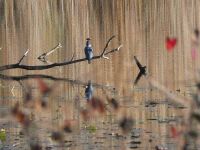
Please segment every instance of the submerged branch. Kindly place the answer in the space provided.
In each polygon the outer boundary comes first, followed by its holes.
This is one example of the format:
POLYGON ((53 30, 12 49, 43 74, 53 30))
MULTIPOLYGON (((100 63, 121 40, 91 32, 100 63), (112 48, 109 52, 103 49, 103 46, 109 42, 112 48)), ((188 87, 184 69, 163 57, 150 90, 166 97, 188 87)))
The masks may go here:
MULTIPOLYGON (((70 83, 74 85, 79 85, 86 86, 88 83, 83 82, 79 80, 75 80, 67 78, 61 78, 47 75, 39 74, 34 74, 19 76, 12 76, 0 74, 0 79, 7 80, 17 81, 19 82, 24 80, 33 79, 38 79, 38 78, 51 80, 54 81, 61 81, 70 83)), ((95 83, 92 83, 93 86, 97 88, 107 89, 108 90, 113 91, 114 87, 110 86, 103 85, 95 83)))

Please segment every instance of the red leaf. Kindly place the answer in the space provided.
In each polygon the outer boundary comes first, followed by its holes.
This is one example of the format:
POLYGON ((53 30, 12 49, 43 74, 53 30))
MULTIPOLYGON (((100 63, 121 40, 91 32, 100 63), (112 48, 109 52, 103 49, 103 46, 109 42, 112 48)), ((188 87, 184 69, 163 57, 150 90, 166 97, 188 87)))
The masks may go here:
POLYGON ((166 38, 166 47, 168 51, 168 52, 172 51, 174 47, 175 47, 177 43, 177 39, 175 38, 166 38))

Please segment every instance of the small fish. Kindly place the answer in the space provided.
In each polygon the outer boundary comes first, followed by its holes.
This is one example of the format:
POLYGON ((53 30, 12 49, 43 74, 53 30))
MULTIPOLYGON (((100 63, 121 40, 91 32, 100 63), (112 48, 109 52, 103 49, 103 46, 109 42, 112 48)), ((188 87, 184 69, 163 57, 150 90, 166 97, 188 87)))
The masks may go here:
POLYGON ((171 52, 173 50, 177 43, 177 39, 175 38, 171 38, 167 37, 166 40, 166 47, 168 52, 171 52))

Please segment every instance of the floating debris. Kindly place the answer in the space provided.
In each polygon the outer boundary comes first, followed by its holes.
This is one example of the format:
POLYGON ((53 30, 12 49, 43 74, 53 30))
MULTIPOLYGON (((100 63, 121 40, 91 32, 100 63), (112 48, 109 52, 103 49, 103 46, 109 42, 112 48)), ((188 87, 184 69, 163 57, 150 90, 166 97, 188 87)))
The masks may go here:
POLYGON ((71 133, 72 131, 71 127, 72 129, 71 122, 70 120, 66 120, 65 119, 64 124, 62 128, 64 132, 65 131, 67 133, 71 133))
POLYGON ((132 145, 128 148, 133 149, 135 149, 140 148, 136 145, 132 145))
POLYGON ((42 150, 42 146, 37 143, 30 143, 30 149, 33 150, 42 150))
POLYGON ((134 128, 131 132, 131 137, 132 139, 139 138, 141 135, 142 130, 139 128, 134 128))
POLYGON ((59 142, 63 141, 63 134, 62 133, 58 131, 53 131, 55 132, 52 132, 51 136, 52 140, 59 142))
POLYGON ((134 123, 133 119, 125 117, 119 122, 119 125, 124 133, 130 132, 131 131, 134 124, 134 123))
POLYGON ((117 99, 111 98, 112 99, 107 98, 108 101, 111 106, 116 110, 120 109, 119 108, 119 105, 117 101, 115 100, 117 99))
POLYGON ((198 138, 198 134, 197 131, 192 130, 187 133, 187 134, 191 137, 195 139, 198 138))
POLYGON ((200 113, 198 112, 193 112, 191 115, 191 117, 195 119, 200 122, 200 113))
POLYGON ((15 105, 11 110, 12 115, 17 119, 17 121, 26 127, 28 127, 30 125, 31 121, 29 118, 30 117, 19 109, 19 103, 16 103, 15 105))
POLYGON ((141 144, 141 141, 132 141, 129 143, 134 144, 141 144))
POLYGON ((145 103, 145 107, 154 107, 160 103, 153 101, 148 101, 146 102, 145 103))

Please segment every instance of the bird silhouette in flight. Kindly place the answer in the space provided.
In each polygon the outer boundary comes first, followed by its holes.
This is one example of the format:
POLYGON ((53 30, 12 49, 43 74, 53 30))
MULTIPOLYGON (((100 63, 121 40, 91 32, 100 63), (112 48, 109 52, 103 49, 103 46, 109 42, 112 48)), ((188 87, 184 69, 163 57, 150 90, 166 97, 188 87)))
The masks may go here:
POLYGON ((139 80, 140 79, 142 75, 146 76, 146 66, 142 66, 136 57, 135 55, 134 58, 138 67, 140 71, 137 77, 134 82, 135 86, 139 80))
POLYGON ((88 38, 86 40, 86 45, 84 50, 85 52, 86 59, 88 60, 88 64, 90 64, 93 57, 93 51, 90 41, 92 39, 88 38))
POLYGON ((93 87, 91 81, 88 81, 88 83, 85 89, 85 97, 88 101, 92 99, 93 93, 93 87))

